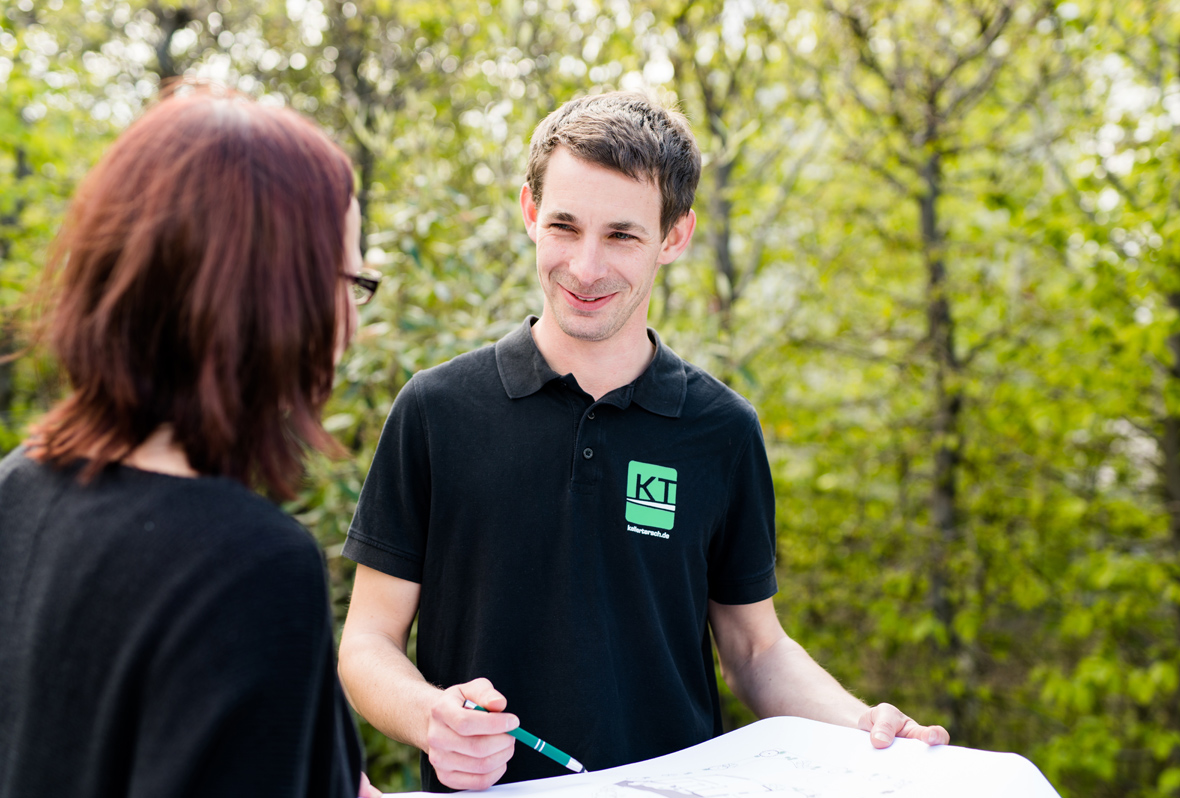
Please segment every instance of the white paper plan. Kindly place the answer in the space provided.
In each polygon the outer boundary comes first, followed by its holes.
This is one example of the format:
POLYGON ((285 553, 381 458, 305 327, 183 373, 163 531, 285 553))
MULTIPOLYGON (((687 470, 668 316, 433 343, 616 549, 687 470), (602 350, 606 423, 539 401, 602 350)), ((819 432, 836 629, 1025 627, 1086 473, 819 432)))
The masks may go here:
MULTIPOLYGON (((484 793, 491 798, 550 796, 557 798, 720 798, 743 796, 750 798, 980 798, 1059 798, 1058 794, 1033 763, 1018 754, 989 752, 955 746, 930 747, 916 740, 898 739, 889 749, 873 750, 866 732, 794 717, 781 717, 762 720, 696 746, 650 760, 607 770, 494 786, 484 793)), ((538 756, 521 745, 513 756, 538 756)))

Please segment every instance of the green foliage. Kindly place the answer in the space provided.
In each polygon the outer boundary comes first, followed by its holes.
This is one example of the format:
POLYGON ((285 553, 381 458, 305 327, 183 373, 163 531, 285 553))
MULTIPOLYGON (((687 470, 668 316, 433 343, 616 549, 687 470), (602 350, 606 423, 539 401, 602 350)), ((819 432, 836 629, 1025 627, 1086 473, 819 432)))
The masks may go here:
MULTIPOLYGON (((339 554, 386 412, 411 374, 498 338, 538 306, 530 245, 515 209, 531 129, 551 108, 578 93, 646 85, 691 119, 705 158, 696 246, 657 278, 651 317, 667 343, 750 398, 761 414, 779 497, 780 614, 790 634, 866 701, 893 701, 921 721, 951 724, 957 742, 1029 755, 1066 796, 1180 796, 1180 325, 1180 7, 1175 0, 1077 0, 1056 5, 1018 0, 805 0, 801 4, 671 0, 531 0, 424 2, 313 0, 243 3, 208 0, 7 0, 0 14, 0 350, 15 351, 25 343, 9 322, 25 313, 68 197, 96 156, 170 74, 198 74, 307 113, 330 131, 356 162, 368 257, 387 277, 344 360, 326 423, 350 452, 344 460, 309 463, 306 491, 288 507, 325 547, 337 620, 345 616, 354 567, 339 554)), ((39 349, 0 367, 0 452, 63 390, 51 360, 39 349)), ((385 790, 417 787, 417 753, 362 723, 372 779, 385 790)), ((723 687, 728 727, 751 717, 723 687)))

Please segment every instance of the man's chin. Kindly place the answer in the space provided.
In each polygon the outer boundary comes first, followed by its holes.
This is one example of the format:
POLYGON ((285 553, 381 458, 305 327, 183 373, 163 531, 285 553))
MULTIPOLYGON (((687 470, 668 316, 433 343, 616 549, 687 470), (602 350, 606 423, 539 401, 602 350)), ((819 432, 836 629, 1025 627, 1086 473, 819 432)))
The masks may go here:
POLYGON ((581 341, 590 342, 596 342, 608 340, 620 329, 621 325, 611 323, 611 320, 568 318, 558 317, 558 328, 568 337, 581 341))

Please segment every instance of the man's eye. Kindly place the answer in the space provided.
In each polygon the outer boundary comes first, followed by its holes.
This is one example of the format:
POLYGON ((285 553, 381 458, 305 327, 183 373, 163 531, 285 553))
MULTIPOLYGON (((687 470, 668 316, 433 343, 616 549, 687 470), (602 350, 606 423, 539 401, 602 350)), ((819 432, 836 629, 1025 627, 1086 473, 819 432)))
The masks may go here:
POLYGON ((621 232, 615 232, 610 235, 617 240, 625 241, 629 240, 633 240, 636 238, 633 235, 621 232))
POLYGON ((562 223, 552 223, 548 226, 552 229, 556 229, 566 231, 572 231, 573 228, 570 225, 562 223))

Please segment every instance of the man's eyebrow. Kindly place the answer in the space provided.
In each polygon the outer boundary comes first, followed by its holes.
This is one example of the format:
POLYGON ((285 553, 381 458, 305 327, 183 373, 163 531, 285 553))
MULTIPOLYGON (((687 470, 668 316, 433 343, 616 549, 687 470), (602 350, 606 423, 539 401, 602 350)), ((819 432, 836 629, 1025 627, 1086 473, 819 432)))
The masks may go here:
MULTIPOLYGON (((609 223, 605 226, 611 230, 619 232, 636 233, 642 236, 650 236, 649 231, 642 225, 634 221, 618 221, 609 223)), ((551 223, 559 223, 578 224, 578 219, 573 213, 562 210, 555 210, 545 215, 545 221, 551 223)))
POLYGON ((636 222, 630 221, 619 221, 608 225, 611 229, 622 232, 636 232, 645 236, 649 234, 647 229, 642 225, 636 222))

